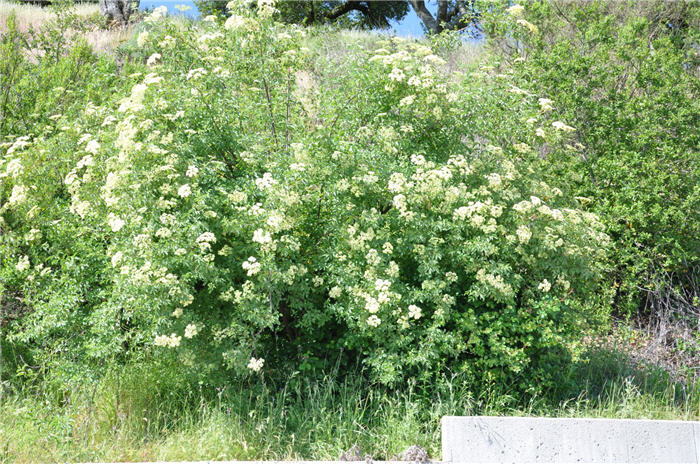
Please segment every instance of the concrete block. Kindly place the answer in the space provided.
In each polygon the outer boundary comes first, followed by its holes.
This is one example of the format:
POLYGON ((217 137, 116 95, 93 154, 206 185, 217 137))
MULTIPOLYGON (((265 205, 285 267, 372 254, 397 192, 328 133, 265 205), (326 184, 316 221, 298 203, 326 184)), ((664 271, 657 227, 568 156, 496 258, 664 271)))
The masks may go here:
POLYGON ((442 421, 442 460, 447 463, 513 462, 524 463, 604 462, 609 463, 699 463, 700 449, 700 422, 635 420, 508 417, 459 417, 445 416, 442 421))

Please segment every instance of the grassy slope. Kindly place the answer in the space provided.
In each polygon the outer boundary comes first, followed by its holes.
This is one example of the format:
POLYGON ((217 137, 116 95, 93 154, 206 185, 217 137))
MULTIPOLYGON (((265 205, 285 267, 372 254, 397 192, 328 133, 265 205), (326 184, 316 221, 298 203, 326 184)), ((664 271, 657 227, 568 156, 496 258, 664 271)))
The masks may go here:
POLYGON ((356 443, 376 459, 385 459, 413 444, 423 445, 435 459, 440 459, 440 418, 444 415, 531 415, 569 417, 639 418, 697 420, 700 416, 700 395, 695 391, 688 393, 666 381, 662 373, 651 370, 642 372, 630 367, 624 356, 607 351, 596 351, 587 362, 573 367, 569 379, 573 388, 530 399, 514 398, 503 392, 489 392, 476 397, 461 389, 459 378, 446 379, 438 390, 424 395, 419 388, 408 384, 390 392, 365 384, 359 374, 343 381, 330 377, 312 382, 296 375, 284 385, 274 386, 254 382, 231 386, 223 391, 206 393, 175 384, 157 369, 133 366, 107 378, 97 388, 89 388, 68 398, 59 398, 51 391, 27 391, 4 398, 0 413, 0 462, 179 460, 333 459, 356 443))

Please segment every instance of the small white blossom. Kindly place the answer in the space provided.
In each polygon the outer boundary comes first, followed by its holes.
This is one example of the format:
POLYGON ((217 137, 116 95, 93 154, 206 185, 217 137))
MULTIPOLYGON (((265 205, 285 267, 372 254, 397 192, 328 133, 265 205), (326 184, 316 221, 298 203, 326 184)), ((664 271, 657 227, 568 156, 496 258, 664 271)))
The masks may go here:
POLYGON ((552 127, 553 127, 558 130, 560 130, 566 132, 571 132, 575 130, 575 128, 570 126, 566 124, 561 121, 556 121, 552 123, 552 127))
POLYGON ((192 338, 197 335, 198 331, 196 327, 196 325, 191 323, 186 326, 184 334, 185 338, 192 338))
POLYGON ((254 231, 254 232, 252 240, 255 242, 262 244, 269 243, 271 242, 271 237, 269 232, 265 232, 261 229, 258 229, 254 231))
POLYGON ((388 291, 392 283, 388 280, 380 279, 376 279, 375 284, 375 290, 379 291, 380 292, 384 292, 388 291))
POLYGON ((15 158, 9 161, 6 167, 6 172, 8 176, 13 177, 17 177, 22 172, 23 168, 20 159, 15 158))
POLYGON ((30 263, 29 258, 27 255, 25 255, 19 259, 15 267, 19 272, 23 272, 27 271, 30 267, 30 263))
POLYGON ((137 45, 138 47, 142 47, 146 44, 149 39, 149 35, 148 31, 142 31, 137 37, 137 45))
POLYGON ((520 225, 516 231, 516 236, 517 234, 518 240, 522 243, 528 243, 532 235, 531 231, 530 230, 527 226, 523 225, 520 225))
MULTIPOLYGON (((92 155, 85 155, 77 164, 77 168, 80 169, 87 166, 94 166, 94 159, 92 155)), ((90 145, 90 143, 87 144, 90 145)), ((93 142, 95 141, 90 141, 93 142)))
POLYGON ((505 10, 508 14, 514 17, 521 17, 525 9, 523 5, 515 4, 505 10))
POLYGON ((265 172, 261 178, 257 178, 255 181, 256 186, 261 190, 264 190, 269 187, 277 183, 277 182, 272 176, 269 172, 265 172))
POLYGON ((216 236, 211 232, 203 232, 196 240, 197 244, 204 243, 216 243, 216 236))
POLYGON ((261 264, 255 259, 257 258, 250 256, 247 261, 243 262, 242 268, 247 271, 247 276, 252 276, 258 273, 261 268, 261 264))
POLYGON ((194 297, 191 295, 187 295, 186 297, 181 300, 180 299, 180 304, 184 307, 191 305, 194 300, 194 297))
POLYGON ((487 176, 486 177, 491 188, 497 188, 501 185, 502 181, 502 180, 500 175, 496 173, 492 173, 487 176))
POLYGON ((186 176, 191 178, 197 176, 199 170, 196 166, 192 165, 190 165, 187 170, 186 172, 186 176))
POLYGON ((412 163, 419 166, 425 164, 426 161, 424 156, 422 155, 415 155, 415 154, 410 157, 412 163))
POLYGON ((195 68, 188 71, 187 78, 189 80, 193 79, 195 80, 200 78, 207 74, 207 71, 203 68, 199 67, 201 68, 195 68))
POLYGON ((520 19, 516 20, 516 23, 526 28, 532 33, 537 34, 539 31, 538 27, 530 22, 523 19, 520 19))
POLYGON ((188 183, 183 185, 178 188, 178 195, 183 198, 185 198, 191 195, 191 188, 188 183))
POLYGON ((399 103, 400 106, 408 106, 413 104, 415 100, 415 95, 409 95, 409 96, 402 98, 399 103))
POLYGON ((19 205, 25 202, 27 198, 28 190, 27 186, 21 185, 15 185, 12 190, 8 203, 11 205, 19 205))
POLYGON ((415 305, 410 305, 408 308, 409 314, 408 312, 409 317, 410 317, 417 320, 422 316, 422 309, 419 307, 415 305))
POLYGON ((398 82, 403 80, 405 78, 405 74, 404 73, 401 69, 397 68, 393 68, 389 75, 388 74, 389 79, 393 80, 398 82))
POLYGON ((379 307, 380 307, 379 303, 375 298, 370 296, 371 297, 367 297, 366 302, 365 309, 366 307, 367 311, 373 314, 379 311, 379 307))
POLYGON ((111 261, 112 266, 115 267, 122 261, 123 256, 122 252, 118 251, 112 256, 111 261))
POLYGON ((177 335, 174 333, 169 336, 165 335, 156 336, 154 342, 155 346, 161 346, 165 347, 174 348, 180 345, 181 339, 183 337, 177 335))
POLYGON ((540 98, 539 97, 538 102, 542 111, 545 112, 550 111, 554 108, 552 106, 553 102, 552 100, 545 98, 540 98))
POLYGON ((167 238, 171 236, 172 234, 171 230, 165 227, 161 227, 155 232, 156 237, 163 238, 167 238))
POLYGON ((381 323, 381 319, 374 314, 372 314, 372 315, 368 317, 366 321, 368 325, 374 327, 378 327, 381 323))
POLYGON ((224 25, 225 29, 230 30, 235 30, 240 28, 246 24, 246 18, 238 15, 232 14, 226 21, 224 25))
POLYGON ((281 226, 283 221, 283 217, 281 215, 274 213, 272 213, 268 218, 266 222, 273 230, 279 230, 280 226, 281 226))
POLYGON ((125 221, 120 218, 112 213, 110 213, 108 217, 108 224, 111 229, 113 232, 117 232, 122 229, 125 224, 125 221))
POLYGON ((249 362, 247 366, 250 369, 254 372, 259 372, 263 367, 264 363, 264 359, 260 358, 251 357, 249 362))
POLYGON ((157 64, 161 61, 161 57, 162 58, 160 53, 153 53, 147 60, 146 64, 149 68, 157 64))
POLYGON ((339 298, 341 296, 342 292, 341 288, 337 286, 335 286, 331 288, 329 292, 329 297, 335 299, 339 298))
POLYGON ((382 251, 383 253, 388 255, 392 254, 394 249, 392 244, 389 242, 385 242, 382 247, 382 251))
MULTIPOLYGON (((100 144, 95 140, 90 140, 87 144, 85 148, 85 152, 93 154, 97 154, 100 148, 100 144)), ((88 164, 91 165, 93 164, 88 164)))
POLYGON ((39 229, 33 228, 26 234, 25 239, 29 242, 34 242, 40 240, 43 236, 42 232, 39 229))

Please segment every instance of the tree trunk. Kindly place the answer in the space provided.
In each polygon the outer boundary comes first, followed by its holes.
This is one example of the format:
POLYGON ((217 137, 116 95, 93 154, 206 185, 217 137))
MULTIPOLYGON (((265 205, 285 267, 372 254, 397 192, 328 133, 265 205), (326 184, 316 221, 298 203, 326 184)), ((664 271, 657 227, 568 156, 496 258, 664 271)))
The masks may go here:
POLYGON ((437 11, 436 18, 432 15, 426 6, 425 0, 409 0, 411 5, 429 33, 436 34, 441 32, 446 29, 451 30, 456 30, 466 26, 467 22, 473 24, 475 23, 474 14, 474 0, 456 0, 453 2, 449 0, 438 0, 437 11))
POLYGON ((138 6, 139 1, 127 0, 99 0, 99 5, 101 14, 105 15, 109 20, 118 22, 123 25, 127 24, 132 12, 139 7, 138 6))
POLYGON ((430 33, 439 33, 441 29, 440 25, 428 10, 425 4, 425 0, 410 0, 411 4, 419 18, 430 33))

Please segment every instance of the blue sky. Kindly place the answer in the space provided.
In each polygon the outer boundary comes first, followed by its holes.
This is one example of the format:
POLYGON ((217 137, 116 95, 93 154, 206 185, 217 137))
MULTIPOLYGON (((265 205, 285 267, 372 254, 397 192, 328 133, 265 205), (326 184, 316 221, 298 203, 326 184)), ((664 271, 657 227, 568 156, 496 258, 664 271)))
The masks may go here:
MULTIPOLYGON (((414 10, 409 6, 409 12, 404 19, 398 22, 391 21, 393 32, 400 36, 410 36, 419 37, 424 35, 422 25, 414 10)), ((151 9, 155 7, 163 5, 168 8, 169 13, 176 14, 184 14, 175 8, 176 5, 186 5, 193 8, 184 13, 190 16, 197 16, 200 14, 192 0, 141 0, 140 5, 140 9, 151 9)), ((426 3, 429 10, 434 14, 437 10, 437 1, 427 1, 426 3)))

